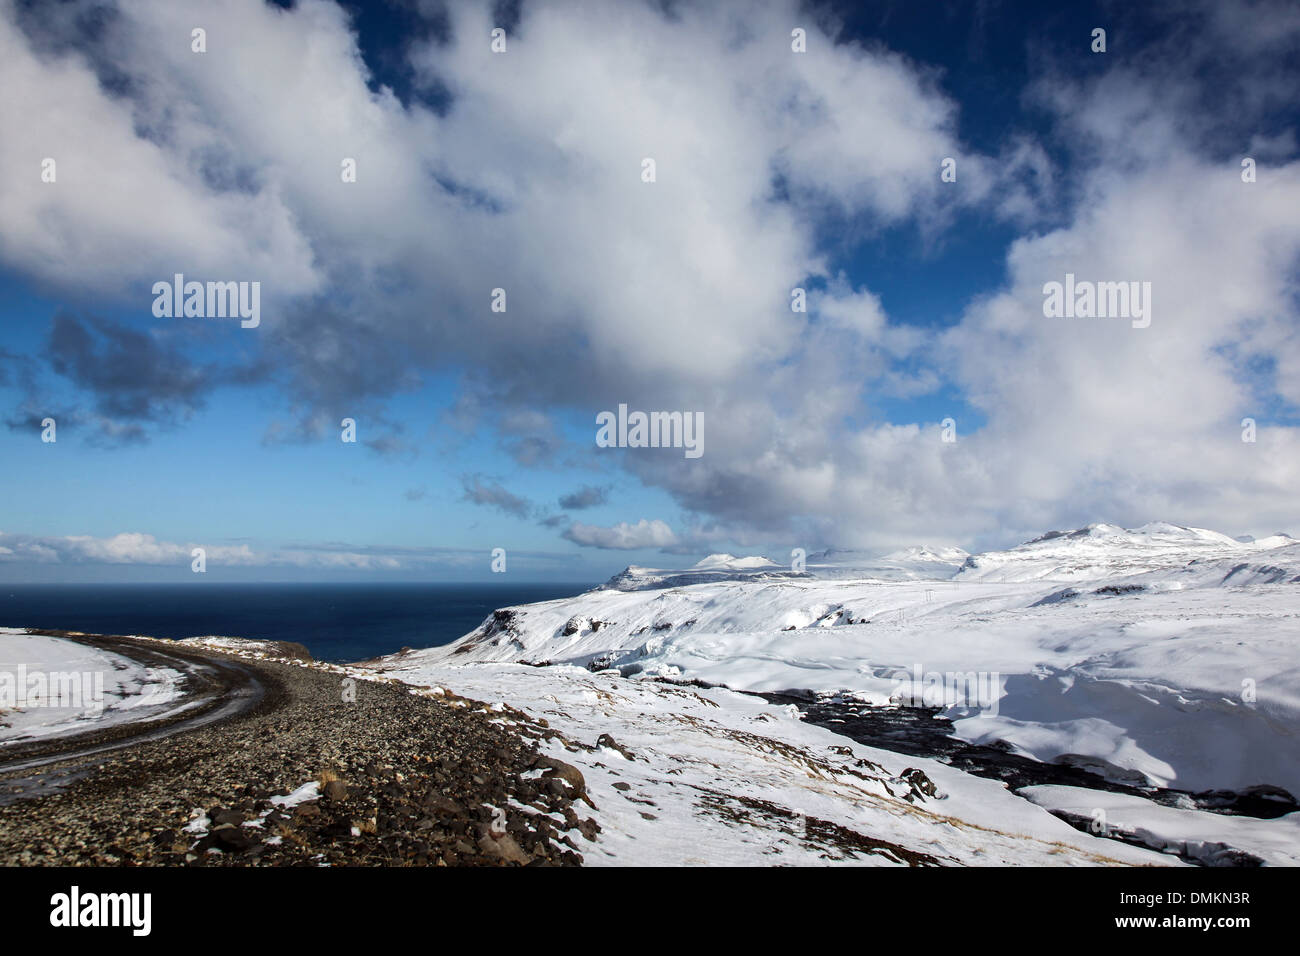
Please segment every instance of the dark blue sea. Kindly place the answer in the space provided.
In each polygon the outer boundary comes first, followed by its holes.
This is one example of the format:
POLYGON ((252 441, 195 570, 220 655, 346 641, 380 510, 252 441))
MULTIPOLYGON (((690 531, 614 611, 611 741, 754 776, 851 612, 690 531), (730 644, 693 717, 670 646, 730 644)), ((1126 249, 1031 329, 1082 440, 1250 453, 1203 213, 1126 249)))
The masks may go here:
POLYGON ((174 584, 0 585, 0 626, 57 629, 112 634, 136 634, 170 638, 217 635, 269 640, 290 640, 304 644, 318 660, 340 662, 360 660, 397 651, 405 646, 420 648, 447 644, 474 629, 496 608, 577 595, 594 584, 174 584))

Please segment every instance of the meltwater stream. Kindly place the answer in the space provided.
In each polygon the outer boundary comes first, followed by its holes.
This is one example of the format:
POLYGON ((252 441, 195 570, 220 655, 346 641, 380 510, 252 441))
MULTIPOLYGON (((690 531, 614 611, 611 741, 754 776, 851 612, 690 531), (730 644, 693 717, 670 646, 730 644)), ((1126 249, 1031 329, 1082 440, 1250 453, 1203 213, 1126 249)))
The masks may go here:
MULTIPOLYGON (((1263 786, 1241 791, 1219 791, 1191 792, 1126 783, 1065 763, 1044 763, 1012 751, 1009 747, 968 743, 954 735, 952 723, 934 708, 899 706, 877 707, 855 699, 836 696, 816 697, 788 692, 755 693, 772 704, 796 706, 806 721, 872 747, 908 755, 936 759, 969 774, 1004 781, 1012 792, 1035 785, 1060 785, 1136 796, 1166 806, 1198 809, 1216 813, 1272 819, 1300 809, 1293 795, 1280 788, 1263 786)), ((1226 846, 1214 855, 1213 865, 1258 866, 1263 861, 1249 853, 1226 846)), ((1061 813, 1060 818, 1079 829, 1088 831, 1091 820, 1061 813)), ((1178 854, 1188 862, 1205 865, 1204 858, 1178 854)), ((1110 837, 1124 840, 1123 831, 1114 831, 1110 837)))

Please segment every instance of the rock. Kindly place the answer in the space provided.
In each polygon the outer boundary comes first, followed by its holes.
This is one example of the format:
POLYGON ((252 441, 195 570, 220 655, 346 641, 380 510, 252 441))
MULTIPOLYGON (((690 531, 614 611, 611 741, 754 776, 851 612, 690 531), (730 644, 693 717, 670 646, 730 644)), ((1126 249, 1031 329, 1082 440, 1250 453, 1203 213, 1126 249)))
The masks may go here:
POLYGON ((549 757, 542 757, 537 763, 545 768, 547 777, 560 780, 567 784, 575 793, 580 794, 585 793, 585 779, 578 768, 563 761, 549 757))
POLYGON ((347 800, 349 795, 348 787, 344 781, 340 780, 332 780, 325 784, 323 791, 323 796, 328 800, 335 802, 339 802, 347 800))
MULTIPOLYGON (((573 849, 595 847, 580 835, 579 805, 589 799, 582 769, 553 759, 523 773, 540 744, 557 757, 591 752, 552 730, 542 735, 466 698, 430 699, 382 678, 368 684, 365 698, 355 709, 336 709, 339 674, 269 659, 247 663, 279 685, 278 706, 256 709, 246 717, 172 736, 106 764, 92 794, 73 787, 50 805, 24 801, 6 809, 0 831, 0 865, 97 865, 290 866, 515 865, 581 863, 573 849), (290 807, 271 799, 296 794, 303 781, 314 780, 312 797, 290 807), (574 817, 572 830, 563 830, 565 809, 574 817), (203 833, 184 829, 201 820, 203 833), (571 844, 556 842, 567 831, 571 844)), ((596 760, 617 763, 613 750, 598 750, 596 760)), ((604 787, 621 777, 600 778, 604 787)))
POLYGON ((443 794, 435 792, 428 795, 424 802, 424 807, 428 810, 442 816, 460 816, 464 811, 459 803, 443 794))
POLYGON ((213 845, 226 852, 237 852, 245 850, 254 845, 256 840, 243 829, 235 826, 223 826, 213 830, 210 835, 213 840, 213 845))
POLYGON ((353 827, 349 821, 337 820, 320 829, 320 836, 331 841, 347 840, 353 837, 353 827))
POLYGON ((937 787, 923 771, 915 768, 908 768, 899 775, 899 779, 907 783, 914 794, 932 797, 937 796, 937 787))
POLYGON ((622 781, 618 781, 620 782, 615 782, 612 786, 616 789, 623 791, 627 791, 631 789, 631 785, 622 781))
POLYGON ((478 844, 480 852, 489 859, 522 865, 527 864, 532 858, 525 853, 513 837, 507 833, 495 837, 485 826, 483 834, 479 839, 478 844))
POLYGON ((632 753, 621 746, 608 734, 601 734, 598 738, 596 742, 597 747, 604 747, 616 751, 626 759, 630 760, 634 759, 632 753))
POLYGON ((302 643, 286 641, 277 641, 272 642, 276 655, 287 659, 311 662, 313 658, 309 650, 302 643))

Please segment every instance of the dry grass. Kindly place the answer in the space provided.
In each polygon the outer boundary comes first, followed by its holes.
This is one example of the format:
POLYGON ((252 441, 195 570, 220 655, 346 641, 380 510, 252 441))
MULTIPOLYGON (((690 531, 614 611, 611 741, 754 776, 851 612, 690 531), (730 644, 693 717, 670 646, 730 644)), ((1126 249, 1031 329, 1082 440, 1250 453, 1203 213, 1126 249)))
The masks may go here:
POLYGON ((326 785, 331 782, 339 780, 342 778, 330 768, 322 768, 318 774, 317 779, 320 789, 323 791, 326 785))

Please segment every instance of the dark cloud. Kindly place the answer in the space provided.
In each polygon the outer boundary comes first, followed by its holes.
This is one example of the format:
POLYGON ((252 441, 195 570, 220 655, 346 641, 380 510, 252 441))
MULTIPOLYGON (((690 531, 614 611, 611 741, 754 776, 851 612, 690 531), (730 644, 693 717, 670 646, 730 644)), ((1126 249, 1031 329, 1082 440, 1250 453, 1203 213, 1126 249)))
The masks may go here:
POLYGON ((531 436, 523 438, 506 440, 503 444, 504 450, 519 464, 525 467, 536 467, 553 463, 559 448, 558 444, 542 437, 531 436))
POLYGON ((418 387, 422 381, 421 369, 430 366, 429 343, 419 344, 417 331, 392 318, 369 314, 363 318, 331 305, 313 302, 293 308, 287 320, 276 327, 266 343, 289 373, 285 384, 294 402, 311 409, 349 407, 418 387))
POLYGON ((4 421, 10 431, 30 433, 33 437, 43 432, 47 418, 54 421, 57 436, 73 432, 82 432, 87 442, 98 447, 112 447, 145 444, 150 440, 146 429, 138 423, 126 422, 87 412, 75 407, 52 401, 40 394, 31 393, 4 421))
POLYGON ((414 454, 416 448, 395 434, 384 434, 375 438, 366 440, 362 442, 364 446, 382 456, 391 457, 407 454, 414 454))
POLYGON ((550 466, 555 464, 566 443, 556 431, 554 424, 548 415, 531 408, 514 408, 503 411, 498 424, 502 435, 501 447, 519 464, 527 468, 550 466))
POLYGON ((43 418, 54 418, 59 428, 84 431, 89 442, 107 447, 148 442, 150 426, 171 427, 182 424, 204 408, 214 391, 222 387, 248 385, 267 380, 271 372, 268 360, 241 357, 229 365, 205 364, 192 360, 184 351, 168 343, 166 335, 153 336, 97 317, 79 317, 63 310, 53 316, 44 348, 38 357, 0 351, 0 385, 17 387, 23 398, 4 419, 10 430, 39 429, 43 418), (89 404, 62 397, 69 386, 89 404))
POLYGON ((569 494, 560 497, 559 506, 566 510, 581 510, 602 505, 608 503, 608 486, 585 486, 569 494))
POLYGON ((525 498, 512 494, 494 480, 475 475, 462 477, 464 492, 462 499, 474 504, 496 508, 504 513, 523 518, 528 517, 533 508, 532 504, 525 498))
POLYGON ((220 386, 251 384, 265 377, 266 367, 258 363, 231 368, 195 363, 179 349, 165 344, 165 340, 94 317, 81 319, 62 311, 53 317, 44 356, 53 372, 92 397, 95 412, 106 420, 129 423, 178 424, 204 408, 212 392, 220 386))

